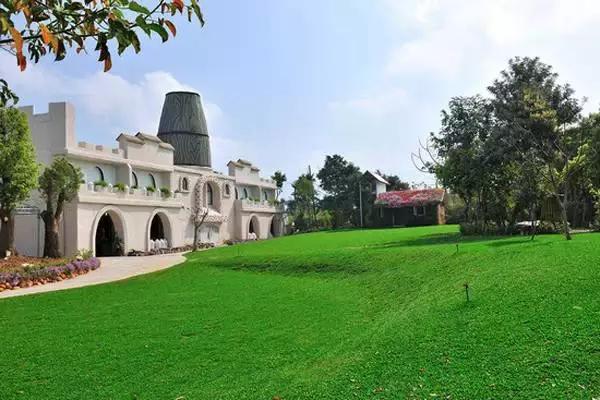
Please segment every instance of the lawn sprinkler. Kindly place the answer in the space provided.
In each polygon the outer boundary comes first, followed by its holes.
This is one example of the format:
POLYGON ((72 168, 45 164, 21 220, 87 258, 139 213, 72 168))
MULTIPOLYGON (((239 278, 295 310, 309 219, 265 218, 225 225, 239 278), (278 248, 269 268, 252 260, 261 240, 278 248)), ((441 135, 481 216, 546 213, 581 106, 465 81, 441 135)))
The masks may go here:
POLYGON ((468 303, 470 300, 470 287, 468 282, 465 282, 463 285, 463 286, 465 289, 466 297, 468 303))

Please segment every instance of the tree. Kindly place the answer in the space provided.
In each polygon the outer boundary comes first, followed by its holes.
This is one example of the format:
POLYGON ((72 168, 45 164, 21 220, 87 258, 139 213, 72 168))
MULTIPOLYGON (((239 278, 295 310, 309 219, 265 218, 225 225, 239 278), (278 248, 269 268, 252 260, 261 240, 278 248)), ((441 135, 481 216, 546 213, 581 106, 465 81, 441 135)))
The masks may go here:
POLYGON ((83 180, 83 174, 80 169, 72 164, 65 157, 59 157, 54 159, 51 165, 44 170, 39 180, 39 189, 43 198, 46 203, 46 209, 40 214, 45 225, 44 248, 43 256, 55 258, 62 256, 59 245, 59 227, 63 214, 64 206, 75 198, 78 192, 80 185, 83 180))
POLYGON ((339 155, 327 156, 323 167, 317 174, 321 188, 325 191, 326 195, 323 199, 323 207, 332 211, 334 218, 334 227, 342 226, 351 222, 351 218, 358 204, 360 183, 362 176, 359 168, 339 155))
POLYGON ((271 177, 272 180, 275 181, 277 189, 276 192, 276 200, 278 200, 283 190, 283 188, 282 190, 284 184, 287 180, 287 178, 285 174, 278 170, 271 177))
POLYGON ((492 195, 489 189, 490 185, 494 180, 492 176, 493 172, 498 170, 498 160, 493 157, 495 152, 485 144, 494 127, 493 111, 490 102, 481 96, 477 95, 469 97, 455 97, 449 102, 448 109, 442 111, 442 126, 439 132, 429 134, 435 156, 436 162, 431 162, 428 166, 435 174, 444 187, 448 188, 462 199, 465 205, 465 220, 483 223, 489 218, 484 212, 487 208, 488 198, 492 195))
POLYGON ((571 127, 580 119, 581 107, 578 100, 574 98, 574 92, 568 84, 561 85, 557 83, 558 76, 549 65, 543 63, 537 58, 516 58, 510 60, 508 69, 501 72, 501 76, 488 89, 493 95, 492 104, 498 123, 497 134, 504 149, 510 149, 517 162, 527 159, 531 162, 540 165, 539 173, 560 207, 563 232, 567 241, 571 239, 567 210, 569 187, 573 175, 581 166, 582 158, 578 153, 578 147, 574 145, 571 127))
MULTIPOLYGON (((95 51, 99 53, 99 61, 104 63, 104 72, 112 68, 111 43, 115 45, 120 56, 129 46, 138 54, 142 46, 137 34, 158 35, 164 43, 169 39, 169 30, 172 36, 176 36, 176 25, 167 18, 184 13, 191 22, 193 14, 203 26, 204 19, 197 0, 154 0, 152 7, 147 7, 135 1, 125 0, 86 0, 82 1, 70 0, 66 1, 52 0, 22 0, 18 1, 3 1, 0 5, 0 47, 14 55, 19 69, 24 70, 27 65, 26 52, 35 64, 43 57, 53 54, 55 61, 62 61, 67 55, 67 48, 75 48, 77 53, 88 50, 89 41, 93 42, 95 51)), ((0 105, 18 101, 18 97, 9 89, 6 81, 0 79, 0 105)))
POLYGON ((289 211, 295 226, 298 230, 303 231, 317 227, 316 222, 315 204, 317 199, 317 194, 314 183, 314 178, 310 172, 309 173, 300 175, 292 184, 293 191, 291 200, 287 202, 289 211))
POLYGON ((14 211, 17 206, 28 198, 32 189, 36 187, 38 172, 34 148, 32 143, 26 116, 16 108, 0 108, 0 254, 4 254, 8 250, 14 253, 14 211))
POLYGON ((387 188, 388 191, 394 191, 405 190, 410 189, 410 184, 407 182, 403 181, 396 175, 388 175, 383 173, 379 170, 376 170, 377 174, 384 178, 389 184, 387 188))
POLYGON ((190 218, 192 223, 194 227, 193 244, 193 251, 196 251, 198 249, 198 245, 199 233, 200 229, 206 220, 208 216, 209 212, 209 207, 204 207, 203 194, 203 190, 206 183, 205 179, 200 178, 196 184, 194 190, 194 200, 192 204, 190 218))

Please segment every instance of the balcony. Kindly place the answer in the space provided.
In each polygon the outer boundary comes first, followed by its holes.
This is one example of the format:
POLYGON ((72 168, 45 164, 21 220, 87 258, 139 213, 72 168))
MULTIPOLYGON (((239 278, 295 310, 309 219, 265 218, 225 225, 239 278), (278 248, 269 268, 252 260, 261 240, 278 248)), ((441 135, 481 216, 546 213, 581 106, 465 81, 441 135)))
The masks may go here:
POLYGON ((85 184, 85 183, 80 186, 78 197, 79 202, 84 203, 100 203, 130 205, 170 207, 181 207, 182 203, 182 194, 171 192, 168 195, 163 193, 158 189, 155 192, 149 191, 145 188, 139 189, 135 189, 127 187, 114 187, 109 184, 106 186, 95 186, 91 183, 85 184))
POLYGON ((259 201, 248 199, 242 199, 240 200, 236 200, 240 205, 242 211, 253 212, 263 212, 270 213, 283 212, 284 210, 283 205, 268 201, 259 201))

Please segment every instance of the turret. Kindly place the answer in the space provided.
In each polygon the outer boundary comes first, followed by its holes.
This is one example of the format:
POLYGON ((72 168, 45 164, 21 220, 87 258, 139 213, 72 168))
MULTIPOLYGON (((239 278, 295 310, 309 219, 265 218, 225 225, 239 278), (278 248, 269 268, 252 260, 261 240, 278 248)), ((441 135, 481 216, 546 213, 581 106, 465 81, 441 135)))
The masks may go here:
POLYGON ((171 144, 175 148, 174 161, 175 165, 211 167, 211 156, 209 136, 204 112, 202 107, 200 95, 198 93, 178 91, 167 93, 163 106, 158 131, 158 137, 164 142, 171 144))

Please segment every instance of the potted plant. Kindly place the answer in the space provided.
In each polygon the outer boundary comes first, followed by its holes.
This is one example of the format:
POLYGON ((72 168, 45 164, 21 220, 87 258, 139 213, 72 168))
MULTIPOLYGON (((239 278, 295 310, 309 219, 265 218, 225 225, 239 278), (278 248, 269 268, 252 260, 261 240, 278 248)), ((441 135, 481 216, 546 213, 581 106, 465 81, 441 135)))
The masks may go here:
POLYGON ((125 183, 119 182, 113 186, 114 191, 120 193, 125 193, 126 189, 125 183))
POLYGON ((171 192, 169 188, 167 187, 161 187, 160 190, 161 193, 164 198, 168 198, 171 197, 171 192))
POLYGON ((102 180, 98 180, 94 182, 94 190, 97 191, 104 191, 108 185, 108 184, 106 181, 102 180))
POLYGON ((156 189, 152 186, 147 186, 146 189, 148 195, 151 196, 155 193, 156 189))

